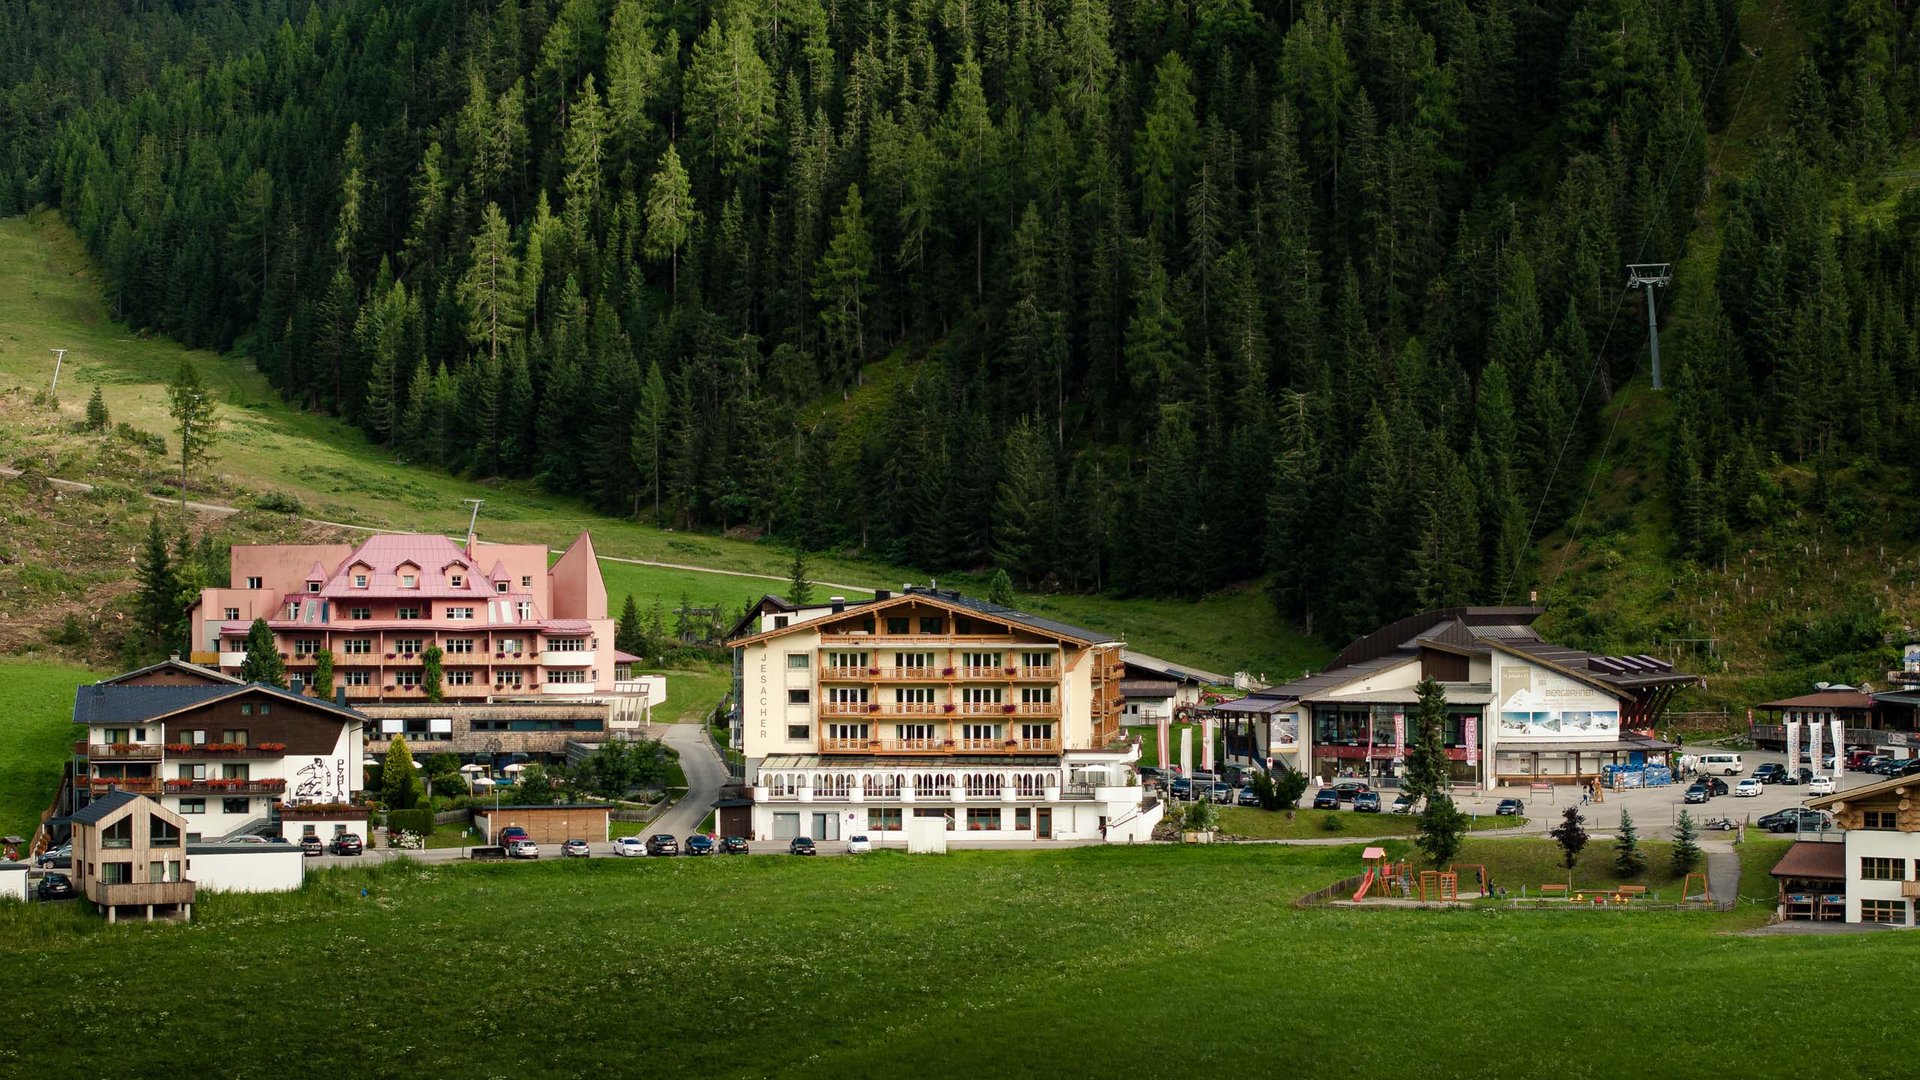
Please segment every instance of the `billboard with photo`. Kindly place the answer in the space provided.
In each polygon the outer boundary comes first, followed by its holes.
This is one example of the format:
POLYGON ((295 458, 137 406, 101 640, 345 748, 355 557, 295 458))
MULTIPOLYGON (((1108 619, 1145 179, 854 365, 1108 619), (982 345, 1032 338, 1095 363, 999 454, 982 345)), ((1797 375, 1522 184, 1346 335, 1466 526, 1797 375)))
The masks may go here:
POLYGON ((1496 664, 1494 693, 1498 708, 1498 738, 1503 742, 1533 740, 1614 740, 1620 737, 1620 713, 1616 698, 1562 674, 1517 660, 1496 664))

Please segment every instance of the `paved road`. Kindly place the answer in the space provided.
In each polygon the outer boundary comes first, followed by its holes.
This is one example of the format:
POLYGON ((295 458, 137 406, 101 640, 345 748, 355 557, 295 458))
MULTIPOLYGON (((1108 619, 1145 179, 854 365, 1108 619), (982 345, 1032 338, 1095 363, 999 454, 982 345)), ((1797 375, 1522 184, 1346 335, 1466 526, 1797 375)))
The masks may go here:
POLYGON ((679 753, 681 765, 689 786, 686 795, 649 827, 649 833, 665 832, 680 838, 694 832, 712 808, 728 778, 725 766, 713 750, 699 723, 664 725, 663 743, 679 753))

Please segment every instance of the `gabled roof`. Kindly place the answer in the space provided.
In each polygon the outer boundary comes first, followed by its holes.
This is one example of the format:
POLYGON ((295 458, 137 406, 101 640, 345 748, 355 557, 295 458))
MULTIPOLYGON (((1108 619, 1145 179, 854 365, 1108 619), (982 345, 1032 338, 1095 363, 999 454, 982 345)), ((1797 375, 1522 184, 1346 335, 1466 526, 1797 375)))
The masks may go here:
MULTIPOLYGON (((883 600, 877 599, 860 604, 868 613, 881 613, 893 607, 916 602, 970 615, 976 615, 1020 626, 1044 635, 1063 639, 1084 645, 1118 643, 1111 635, 1036 616, 950 591, 912 585, 905 591, 883 600)), ((802 622, 734 640, 730 644, 736 647, 753 644, 814 625, 820 620, 807 620, 802 622)))
POLYGON ((1841 791, 1829 796, 1824 796, 1807 800, 1805 804, 1808 808, 1827 809, 1843 802, 1855 802, 1865 798, 1875 797, 1885 794, 1899 794, 1903 788, 1920 793, 1920 777, 1909 775, 1893 777, 1861 787, 1841 791))
POLYGON ((161 670, 173 670, 204 679, 211 683, 239 685, 243 680, 213 669, 183 661, 176 657, 171 658, 103 680, 99 684, 111 686, 123 684, 129 680, 161 670))
POLYGON ((446 569, 456 563, 464 568, 472 566, 470 557, 448 537, 436 534, 377 534, 366 539, 342 562, 340 571, 330 576, 319 596, 332 599, 363 598, 428 598, 441 597, 457 599, 491 597, 494 592, 492 582, 470 574, 458 589, 450 585, 446 569), (357 566, 363 568, 369 579, 366 588, 356 587, 350 579, 357 566), (404 588, 399 580, 403 569, 418 575, 415 588, 404 588))
POLYGON ((316 560, 305 579, 307 581, 319 581, 323 582, 328 578, 329 574, 321 562, 316 560))
POLYGON ((1873 708, 1877 701, 1873 696, 1850 687, 1838 687, 1780 700, 1758 704, 1755 708, 1820 708, 1864 710, 1873 708))
POLYGON ((1845 881, 1846 875, 1846 844, 1828 841, 1796 841, 1771 871, 1771 876, 1845 881))
POLYGON ((1204 683, 1216 685, 1231 685, 1231 677, 1189 666, 1179 665, 1139 652, 1124 650, 1122 654, 1123 663, 1150 671, 1162 677, 1184 683, 1204 683))
POLYGON ((269 684, 255 682, 229 685, 145 686, 110 685, 99 683, 76 687, 73 722, 86 725, 153 723, 218 700, 245 695, 264 695, 315 708, 348 721, 365 721, 365 716, 354 709, 323 699, 303 696, 269 684))
POLYGON ((135 793, 116 789, 100 797, 94 799, 67 819, 70 824, 98 824, 121 809, 143 797, 135 793))

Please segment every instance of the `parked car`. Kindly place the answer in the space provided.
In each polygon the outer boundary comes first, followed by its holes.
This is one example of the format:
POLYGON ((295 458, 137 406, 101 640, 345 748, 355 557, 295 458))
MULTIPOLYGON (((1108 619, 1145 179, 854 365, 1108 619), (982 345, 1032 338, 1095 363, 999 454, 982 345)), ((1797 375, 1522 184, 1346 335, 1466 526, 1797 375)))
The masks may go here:
POLYGON ((643 857, 647 854, 644 842, 638 837, 629 836, 617 838, 613 841, 614 855, 622 857, 643 857))
POLYGON ((1378 792, 1364 791, 1356 794, 1353 800, 1353 810, 1357 812, 1364 812, 1377 813, 1381 812, 1381 800, 1378 792))
POLYGON ((868 836, 862 834, 850 836, 848 850, 850 854, 865 853, 871 852, 873 846, 868 836))
POLYGON ((226 844, 257 845, 264 845, 270 842, 266 838, 250 833, 226 837, 222 842, 226 844))
POLYGON ((561 850, 564 858, 585 858, 590 857, 591 853, 590 847, 584 839, 568 839, 563 844, 561 850))
POLYGON ((817 849, 811 837, 800 836, 792 839, 789 846, 789 853, 795 855, 812 856, 817 855, 817 849))
POLYGON ((714 841, 707 835, 695 833, 686 837, 683 846, 686 856, 704 856, 713 854, 715 849, 714 841))
POLYGON ((1897 775, 1916 759, 1894 758, 1888 758, 1877 766, 1873 771, 1880 775, 1889 777, 1897 775))
POLYGON ((1794 806, 1762 815, 1755 823, 1758 828, 1769 831, 1773 831, 1773 826, 1783 821, 1793 822, 1798 820, 1800 809, 1794 806))
POLYGON ((1229 804, 1234 801, 1236 792, 1234 786, 1222 781, 1216 781, 1205 785, 1201 793, 1212 802, 1220 804, 1229 804))
POLYGON ((1322 788, 1316 794, 1312 803, 1314 809, 1339 809, 1339 796, 1333 788, 1322 788))
POLYGON ((496 839, 496 843, 500 846, 510 848, 517 841, 531 839, 524 827, 514 826, 502 828, 496 839))
POLYGON ((1495 809, 1496 816, 1524 816, 1525 811, 1524 804, 1520 799, 1507 798, 1499 801, 1495 809))
POLYGON ((679 854, 679 841, 671 835, 662 833, 649 837, 646 844, 646 851, 649 856, 671 856, 679 854))
POLYGON ((1905 761, 1886 774, 1889 778, 1909 776, 1920 772, 1920 758, 1914 758, 1905 761))
POLYGON ((1760 780, 1751 777, 1741 779, 1733 786, 1732 793, 1734 797, 1757 797, 1762 794, 1764 785, 1760 780))
POLYGON ((330 853, 337 856, 358 856, 363 854, 364 844, 362 837, 355 833, 347 832, 335 836, 329 846, 330 853))
POLYGON ((36 891, 37 898, 41 901, 72 899, 77 894, 69 876, 61 873, 47 873, 40 879, 36 891))
POLYGON ((1244 807, 1257 807, 1261 805, 1259 796, 1252 787, 1248 786, 1239 789, 1234 800, 1237 805, 1244 807))
POLYGON ((1814 775, 1814 771, 1810 768, 1803 766, 1796 771, 1787 773, 1780 782, 1789 786, 1794 786, 1806 783, 1814 775))
POLYGON ((1403 793, 1395 799, 1390 809, 1390 813, 1401 815, 1413 813, 1418 801, 1414 795, 1403 793))
POLYGON ((723 854, 746 854, 750 852, 746 838, 736 836, 729 836, 721 839, 718 850, 723 854))
POLYGON ((303 856, 319 856, 325 854, 326 846, 319 836, 310 834, 301 836, 299 843, 303 856))
POLYGON ((1759 765, 1754 771, 1751 778, 1764 785, 1779 783, 1786 775, 1785 765, 1770 762, 1759 765))
POLYGON ((1369 785, 1363 782, 1352 780, 1343 780, 1336 784, 1334 789, 1341 802, 1351 802, 1357 794, 1372 790, 1369 785))
POLYGON ((1846 766, 1849 771, 1861 771, 1864 765, 1877 756, 1872 750, 1861 748, 1849 749, 1846 755, 1846 766))
POLYGON ((1686 789, 1683 795, 1683 801, 1688 804, 1697 804, 1704 803, 1713 796, 1710 785, 1697 781, 1686 789))
POLYGON ((1142 766, 1137 769, 1143 782, 1163 787, 1170 783, 1173 778, 1172 770, 1154 766, 1142 766))
POLYGON ((539 859, 539 854, 538 844, 530 839, 520 839, 507 846, 508 857, 519 859, 539 859))
POLYGON ((1774 820, 1772 824, 1766 826, 1767 831, 1774 833, 1819 832, 1830 830, 1835 826, 1831 816, 1821 811, 1798 808, 1783 812, 1788 815, 1774 820))
POLYGON ((1831 776, 1817 775, 1807 783, 1807 795, 1812 796, 1834 795, 1836 789, 1834 780, 1831 776))
POLYGON ((72 846, 70 842, 42 853, 36 860, 37 868, 46 869, 67 860, 71 860, 72 846))

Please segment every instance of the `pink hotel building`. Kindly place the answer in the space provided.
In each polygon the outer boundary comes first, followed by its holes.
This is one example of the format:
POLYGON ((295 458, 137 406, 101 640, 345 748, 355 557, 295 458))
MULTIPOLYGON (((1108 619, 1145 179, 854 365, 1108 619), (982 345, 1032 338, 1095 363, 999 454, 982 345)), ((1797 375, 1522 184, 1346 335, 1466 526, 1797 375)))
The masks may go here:
POLYGON ((359 545, 234 545, 229 588, 205 588, 189 614, 194 661, 238 675, 252 620, 266 618, 286 664, 290 687, 298 691, 310 684, 319 652, 331 650, 336 684, 350 701, 424 701, 422 653, 436 644, 443 653, 443 699, 478 703, 500 697, 591 695, 615 690, 615 666, 635 659, 614 651, 614 622, 608 618, 606 589, 589 535, 583 532, 550 568, 542 545, 459 544, 441 535, 377 534, 359 545))

